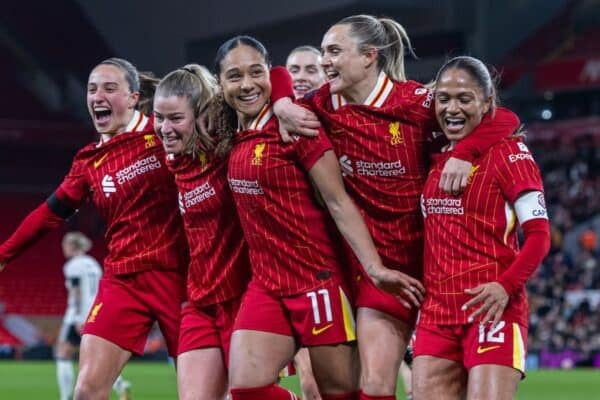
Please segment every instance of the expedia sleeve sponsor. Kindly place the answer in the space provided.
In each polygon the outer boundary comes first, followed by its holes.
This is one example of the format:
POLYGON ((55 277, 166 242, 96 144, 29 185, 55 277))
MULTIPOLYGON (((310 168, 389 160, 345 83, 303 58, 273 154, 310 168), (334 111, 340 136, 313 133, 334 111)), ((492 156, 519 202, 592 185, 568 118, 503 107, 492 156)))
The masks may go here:
POLYGON ((462 199, 458 198, 426 198, 424 202, 424 208, 427 214, 435 214, 458 215, 464 215, 464 208, 462 204, 462 199))
POLYGON ((116 173, 117 181, 120 185, 135 178, 136 177, 152 170, 158 169, 162 166, 160 162, 154 154, 144 159, 136 161, 135 163, 121 170, 116 173))
POLYGON ((233 192, 237 193, 255 195, 264 195, 264 192, 257 180, 252 181, 248 180, 228 178, 230 188, 233 192))
POLYGON ((184 194, 184 200, 185 208, 188 209, 193 206, 215 195, 216 191, 209 182, 205 182, 205 183, 189 191, 184 194))

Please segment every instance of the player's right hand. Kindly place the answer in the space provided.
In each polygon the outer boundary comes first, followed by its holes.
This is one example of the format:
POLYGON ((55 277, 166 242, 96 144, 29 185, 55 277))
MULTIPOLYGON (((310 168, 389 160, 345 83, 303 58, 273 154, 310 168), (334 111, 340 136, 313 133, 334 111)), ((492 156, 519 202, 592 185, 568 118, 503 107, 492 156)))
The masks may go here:
POLYGON ((425 289, 422 283, 418 280, 402 272, 384 267, 372 267, 366 270, 376 286, 383 290, 395 295, 398 299, 405 307, 410 308, 413 306, 420 307, 425 295, 425 289))
POLYGON ((301 106, 294 103, 288 98, 282 98, 275 102, 273 106, 273 111, 279 121, 279 128, 283 143, 291 143, 293 140, 290 133, 295 133, 304 136, 317 136, 319 132, 320 122, 317 116, 311 111, 301 106))
POLYGON ((1 262, 0 263, 0 270, 1 272, 4 268, 6 264, 7 263, 1 262))

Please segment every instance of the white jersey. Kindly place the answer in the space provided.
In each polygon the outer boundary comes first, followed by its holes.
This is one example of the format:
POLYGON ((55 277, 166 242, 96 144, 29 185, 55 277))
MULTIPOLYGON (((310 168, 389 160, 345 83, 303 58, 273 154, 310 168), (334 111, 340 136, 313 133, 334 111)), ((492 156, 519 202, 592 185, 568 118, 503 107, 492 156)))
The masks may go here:
POLYGON ((65 283, 68 293, 68 299, 67 308, 63 320, 64 324, 84 323, 96 297, 99 281, 102 275, 102 269, 96 260, 92 257, 88 255, 81 255, 70 258, 64 266, 63 270, 65 278, 65 283), (77 297, 77 287, 79 290, 79 300, 77 297))

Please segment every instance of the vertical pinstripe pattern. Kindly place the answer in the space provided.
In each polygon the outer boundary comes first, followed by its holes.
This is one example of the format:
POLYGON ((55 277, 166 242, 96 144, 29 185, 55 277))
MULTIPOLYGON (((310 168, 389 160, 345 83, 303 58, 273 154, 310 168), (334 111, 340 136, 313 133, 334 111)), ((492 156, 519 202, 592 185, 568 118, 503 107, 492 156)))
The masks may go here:
POLYGON ((335 227, 327 211, 318 204, 306 173, 331 145, 324 134, 315 139, 299 138, 291 145, 281 144, 276 118, 271 118, 261 129, 238 132, 235 144, 229 158, 228 178, 250 253, 252 276, 275 296, 287 296, 309 291, 330 283, 332 278, 340 279, 340 266, 336 246, 328 233, 334 231, 335 227))
MULTIPOLYGON (((421 311, 420 322, 427 324, 466 324, 469 311, 464 313, 459 308, 472 297, 464 294, 464 290, 497 279, 510 265, 518 253, 518 245, 514 222, 507 218, 506 202, 513 204, 520 193, 526 190, 543 190, 541 177, 533 159, 510 162, 510 155, 521 153, 516 139, 506 139, 493 147, 479 159, 467 188, 463 194, 457 197, 441 192, 438 188, 441 171, 445 161, 451 156, 451 152, 435 155, 431 171, 424 188, 422 203, 425 214, 425 284, 427 291, 426 299, 421 311)), ((505 312, 521 324, 527 326, 527 302, 524 287, 517 295, 513 296, 505 312)))
POLYGON ((154 269, 174 269, 187 267, 187 250, 180 217, 177 211, 177 192, 174 180, 165 165, 165 154, 159 138, 154 134, 152 120, 136 113, 132 122, 138 130, 119 134, 106 143, 88 145, 77 154, 71 170, 60 186, 78 206, 90 198, 105 221, 108 254, 104 261, 105 274, 122 274, 154 269))
POLYGON ((174 174, 184 212, 183 219, 191 256, 187 282, 188 298, 201 306, 219 303, 241 295, 245 288, 249 278, 250 268, 248 252, 231 193, 227 184, 227 160, 203 153, 199 156, 183 155, 167 162, 170 171, 174 174))
POLYGON ((345 105, 344 99, 338 95, 330 95, 327 87, 317 92, 310 101, 311 105, 324 122, 337 155, 353 169, 353 174, 345 176, 346 188, 363 214, 377 248, 386 266, 402 270, 419 278, 422 273, 423 228, 419 205, 419 199, 426 176, 425 163, 425 140, 431 129, 434 116, 431 107, 431 99, 426 105, 430 92, 415 82, 393 83, 383 73, 365 105, 345 105))

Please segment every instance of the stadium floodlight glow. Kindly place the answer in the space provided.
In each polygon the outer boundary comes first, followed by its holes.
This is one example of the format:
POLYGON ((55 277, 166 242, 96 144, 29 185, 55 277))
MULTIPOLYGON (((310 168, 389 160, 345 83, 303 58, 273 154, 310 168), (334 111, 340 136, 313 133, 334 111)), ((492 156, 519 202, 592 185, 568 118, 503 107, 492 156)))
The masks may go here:
POLYGON ((541 111, 541 118, 545 120, 548 120, 552 119, 553 115, 552 110, 546 108, 541 111))

